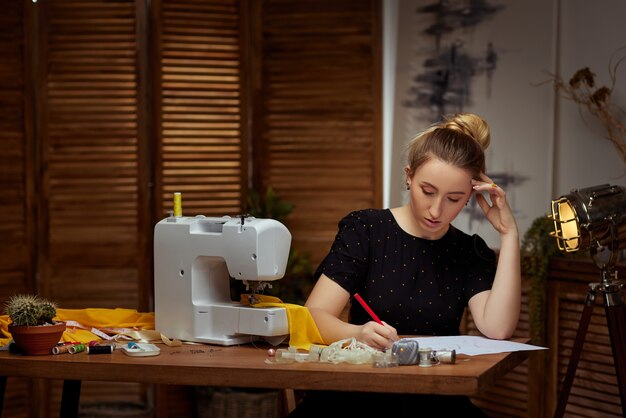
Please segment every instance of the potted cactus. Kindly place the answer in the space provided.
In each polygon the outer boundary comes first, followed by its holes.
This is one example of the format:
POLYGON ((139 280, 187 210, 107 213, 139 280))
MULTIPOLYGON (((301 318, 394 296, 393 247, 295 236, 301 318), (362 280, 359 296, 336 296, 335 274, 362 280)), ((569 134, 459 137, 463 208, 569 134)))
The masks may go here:
POLYGON ((21 352, 30 355, 39 355, 50 354, 53 347, 59 342, 66 327, 65 322, 57 322, 53 319, 56 315, 56 309, 57 307, 55 303, 36 295, 21 294, 12 296, 6 304, 6 312, 11 320, 8 329, 15 343, 21 352))

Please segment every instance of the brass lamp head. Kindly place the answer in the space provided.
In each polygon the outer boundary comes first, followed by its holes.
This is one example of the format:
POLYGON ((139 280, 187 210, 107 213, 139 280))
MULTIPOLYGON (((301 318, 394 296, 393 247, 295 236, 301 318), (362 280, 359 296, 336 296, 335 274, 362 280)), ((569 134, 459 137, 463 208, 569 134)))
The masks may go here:
POLYGON ((619 248, 619 244, 626 241, 626 189, 621 186, 614 186, 605 184, 587 188, 571 190, 571 193, 552 201, 552 213, 549 217, 553 220, 555 230, 551 235, 555 237, 560 250, 568 252, 573 252, 589 248, 609 247, 613 249, 619 248))

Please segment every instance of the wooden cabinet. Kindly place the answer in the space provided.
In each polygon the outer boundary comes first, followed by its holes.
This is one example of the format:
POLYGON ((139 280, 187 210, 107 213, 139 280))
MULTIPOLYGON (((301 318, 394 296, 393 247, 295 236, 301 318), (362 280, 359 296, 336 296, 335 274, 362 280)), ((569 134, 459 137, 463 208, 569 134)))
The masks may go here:
MULTIPOLYGON (((531 418, 552 417, 556 408, 559 393, 569 362, 572 348, 577 333, 585 299, 591 283, 597 282, 601 279, 600 271, 591 260, 556 258, 550 262, 549 277, 546 286, 546 323, 547 337, 544 345, 550 349, 533 352, 528 360, 474 399, 492 418, 518 417, 531 418)), ((565 417, 619 417, 623 416, 602 294, 598 293, 591 320, 584 342, 580 361, 578 365, 565 412, 565 417)), ((516 336, 530 336, 530 325, 528 319, 528 282, 525 282, 522 315, 516 336)), ((618 277, 625 277, 626 268, 622 264, 618 268, 618 277)), ((468 332, 475 332, 470 320, 468 324, 468 332)))
MULTIPOLYGON (((551 264, 547 292, 547 322, 548 330, 547 345, 551 348, 547 364, 545 380, 547 384, 546 390, 548 394, 545 409, 550 416, 556 407, 556 398, 568 366, 572 349, 579 326, 582 310, 590 284, 601 281, 601 272, 591 260, 577 260, 555 259, 551 264)), ((620 399, 603 297, 603 293, 599 292, 596 298, 589 327, 587 332, 566 408, 566 416, 586 416, 623 417, 620 399)), ((626 267, 618 266, 618 277, 625 277, 626 267)), ((622 289, 622 302, 625 293, 622 289)), ((626 356, 626 353, 620 353, 619 356, 626 356)))

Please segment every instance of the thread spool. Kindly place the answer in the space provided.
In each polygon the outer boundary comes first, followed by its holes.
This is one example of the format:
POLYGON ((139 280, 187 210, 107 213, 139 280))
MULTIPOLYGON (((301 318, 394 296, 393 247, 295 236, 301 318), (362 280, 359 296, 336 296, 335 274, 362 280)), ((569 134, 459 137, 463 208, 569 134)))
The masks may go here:
POLYGON ((71 354, 75 354, 84 351, 86 347, 85 346, 83 343, 69 346, 68 351, 71 354))
POLYGON ((52 348, 52 354, 58 355, 59 354, 68 353, 71 346, 69 345, 62 345, 60 346, 56 346, 52 348))
POLYGON ((92 347, 95 346, 111 346, 114 351, 116 347, 116 342, 107 340, 103 341, 96 340, 88 343, 88 346, 92 347))
POLYGON ((181 217, 182 215, 182 197, 180 192, 175 192, 174 195, 174 209, 173 216, 176 217, 181 217))
POLYGON ((440 363, 455 364, 456 360, 456 352, 453 348, 453 350, 445 350, 433 351, 433 357, 437 359, 440 363))
POLYGON ((432 349, 428 347, 423 347, 425 348, 419 348, 418 354, 419 356, 419 364, 417 364, 421 367, 431 367, 432 365, 432 355, 433 351, 432 349))
POLYGON ((87 346, 86 350, 88 354, 111 354, 113 351, 113 347, 110 345, 95 345, 91 346, 87 346))

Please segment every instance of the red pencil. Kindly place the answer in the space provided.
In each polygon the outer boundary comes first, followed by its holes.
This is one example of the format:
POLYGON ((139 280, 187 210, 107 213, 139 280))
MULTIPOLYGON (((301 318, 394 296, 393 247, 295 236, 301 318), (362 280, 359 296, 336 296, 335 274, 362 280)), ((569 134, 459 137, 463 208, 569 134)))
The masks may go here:
POLYGON ((355 293, 354 296, 355 298, 361 305, 369 314, 372 318, 375 321, 379 324, 383 325, 383 323, 367 304, 361 297, 358 293, 355 293))

